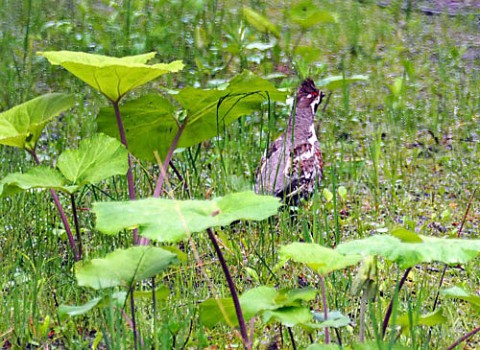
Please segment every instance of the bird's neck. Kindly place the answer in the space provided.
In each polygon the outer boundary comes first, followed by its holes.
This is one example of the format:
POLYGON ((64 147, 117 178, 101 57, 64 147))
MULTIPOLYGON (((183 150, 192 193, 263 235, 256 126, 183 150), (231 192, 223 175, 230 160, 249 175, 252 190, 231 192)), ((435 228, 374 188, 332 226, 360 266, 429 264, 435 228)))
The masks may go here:
POLYGON ((295 140, 304 140, 310 138, 314 132, 314 116, 310 110, 306 111, 301 111, 297 110, 297 112, 292 114, 289 121, 287 132, 287 134, 295 140))

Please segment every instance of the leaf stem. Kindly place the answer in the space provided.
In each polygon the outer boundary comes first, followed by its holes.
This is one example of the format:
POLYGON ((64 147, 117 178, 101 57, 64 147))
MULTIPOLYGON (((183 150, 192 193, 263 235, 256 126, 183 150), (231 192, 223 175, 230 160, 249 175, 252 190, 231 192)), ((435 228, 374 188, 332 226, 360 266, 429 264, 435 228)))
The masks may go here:
POLYGON ((451 345, 446 349, 448 350, 452 350, 461 343, 474 335, 480 331, 480 327, 477 327, 463 336, 458 339, 451 345))
POLYGON ((75 201, 75 197, 73 193, 69 195, 71 200, 72 213, 74 221, 74 225, 76 233, 77 240, 78 246, 78 251, 80 258, 83 254, 83 250, 81 236, 77 210, 75 201))
MULTIPOLYGON (((382 326, 382 337, 386 336, 385 335, 392 312, 393 308, 394 298, 392 298, 388 306, 382 326)), ((412 269, 412 267, 408 267, 405 271, 403 276, 398 285, 397 289, 397 293, 398 293, 406 281, 407 278, 409 273, 412 269)))
MULTIPOLYGON (((320 281, 319 281, 321 288, 322 302, 323 304, 324 318, 326 322, 328 319, 328 311, 327 298, 326 293, 325 280, 324 276, 320 275, 320 281)), ((330 343, 330 339, 329 330, 327 326, 325 329, 325 344, 329 344, 330 343)))
POLYGON ((223 255, 218 244, 214 234, 211 228, 207 229, 208 236, 215 250, 221 264, 232 298, 235 308, 236 313, 243 342, 246 349, 251 349, 251 345, 250 343, 244 318, 241 308, 237 292, 232 278, 225 260, 223 255))
MULTIPOLYGON (((121 114, 119 107, 119 100, 115 101, 111 101, 115 112, 121 142, 125 147, 128 151, 128 145, 122 119, 121 114)), ((132 157, 130 153, 128 153, 128 164, 127 179, 129 195, 129 200, 136 200, 136 194, 134 185, 132 165, 132 157)), ((139 240, 138 233, 138 228, 133 230, 134 243, 137 244, 139 240)))
MULTIPOLYGON (((76 243, 69 224, 64 210, 59 199, 58 195, 54 189, 50 189, 51 195, 58 211, 67 234, 70 246, 73 253, 74 259, 76 262, 82 259, 77 250, 76 243)), ((27 150, 30 154, 37 165, 41 163, 36 153, 35 149, 31 150, 27 150)))
POLYGON ((132 328, 134 340, 134 346, 135 350, 138 350, 138 331, 136 326, 135 309, 134 291, 134 287, 133 284, 130 288, 129 294, 130 301, 130 305, 132 317, 131 318, 132 328))
POLYGON ((166 175, 168 167, 172 158, 174 150, 175 150, 181 135, 186 125, 186 121, 184 121, 179 127, 175 136, 170 146, 165 159, 161 165, 161 169, 157 181, 156 186, 154 190, 153 197, 157 199, 160 195, 166 175))

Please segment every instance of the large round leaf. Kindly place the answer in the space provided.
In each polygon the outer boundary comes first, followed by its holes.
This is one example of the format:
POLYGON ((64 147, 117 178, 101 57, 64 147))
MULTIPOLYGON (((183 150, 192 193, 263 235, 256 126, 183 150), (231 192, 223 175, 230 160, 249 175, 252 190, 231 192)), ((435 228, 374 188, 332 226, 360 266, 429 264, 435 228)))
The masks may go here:
POLYGON ((64 51, 51 51, 47 52, 39 52, 38 54, 47 58, 52 65, 60 65, 85 82, 103 94, 110 100, 116 102, 127 93, 135 88, 144 84, 164 74, 171 72, 176 72, 184 68, 184 64, 180 61, 175 61, 168 64, 162 63, 151 65, 144 64, 155 56, 154 52, 145 54, 120 58, 91 54, 82 52, 64 51))
POLYGON ((390 235, 376 235, 363 239, 350 241, 339 245, 336 249, 337 252, 344 254, 355 254, 381 256, 391 261, 397 262, 401 268, 406 268, 411 267, 417 264, 436 261, 448 264, 466 263, 476 257, 480 254, 480 240, 466 239, 452 239, 432 237, 417 235, 420 241, 412 242, 412 236, 417 234, 411 233, 406 241, 390 235))
POLYGON ((10 196, 16 193, 35 188, 62 190, 68 192, 75 191, 77 187, 68 186, 68 181, 58 170, 45 166, 36 166, 23 173, 18 172, 9 174, 0 181, 0 196, 10 196))
POLYGON ((59 93, 52 93, 43 95, 24 103, 16 106, 0 114, 0 144, 16 147, 29 150, 33 150, 38 140, 45 125, 61 113, 74 105, 74 98, 70 95, 59 93))
MULTIPOLYGON (((246 71, 231 80, 226 89, 222 90, 213 89, 207 90, 188 87, 181 90, 178 94, 173 96, 187 112, 187 117, 181 121, 176 120, 175 109, 168 100, 159 95, 147 95, 121 105, 122 118, 130 151, 138 158, 147 161, 155 161, 155 151, 163 160, 181 124, 186 123, 176 147, 189 147, 221 134, 226 127, 241 116, 248 115, 260 110, 262 103, 269 101, 285 101, 286 93, 278 90, 272 83, 246 71)), ((102 108, 97 118, 99 130, 111 136, 119 138, 118 128, 114 112, 111 108, 102 108)))
POLYGON ((344 268, 357 263, 361 260, 361 256, 357 255, 350 255, 348 256, 340 253, 332 249, 324 247, 320 245, 312 243, 302 243, 298 242, 280 247, 279 254, 281 261, 285 261, 290 260, 307 265, 315 271, 322 275, 325 275, 333 271, 344 268))
POLYGON ((241 219, 252 220, 263 220, 276 213, 281 204, 276 197, 256 195, 252 192, 243 192, 228 195, 210 200, 174 200, 162 198, 150 198, 136 201, 118 202, 104 202, 94 203, 93 210, 97 217, 97 228, 101 231, 108 234, 115 234, 126 228, 139 228, 141 235, 157 241, 175 242, 187 237, 191 233, 203 231, 209 227, 224 226, 241 219))
POLYGON ((123 175, 127 172, 128 166, 128 153, 122 144, 117 140, 102 134, 97 134, 92 137, 81 141, 78 149, 64 151, 59 157, 57 165, 58 169, 51 168, 44 166, 38 166, 30 169, 24 173, 13 173, 8 175, 0 181, 0 196, 7 196, 12 195, 18 192, 36 188, 61 190, 69 193, 73 193, 79 189, 82 185, 96 183, 109 177, 116 175, 123 175))
MULTIPOLYGON (((146 95, 121 105, 122 119, 126 134, 129 150, 136 158, 148 161, 155 162, 155 153, 156 151, 163 160, 178 130, 178 123, 175 117, 175 108, 167 99, 159 95, 146 95)), ((100 109, 97 119, 98 130, 116 138, 120 139, 117 123, 113 109, 109 107, 105 107, 100 109)))
POLYGON ((136 246, 126 249, 119 249, 109 254, 104 258, 98 259, 94 259, 86 263, 80 262, 76 264, 76 278, 80 286, 87 286, 96 289, 100 289, 117 286, 131 286, 135 281, 139 281, 156 275, 163 271, 169 266, 177 262, 178 260, 176 255, 168 251, 161 248, 149 246, 136 246))
POLYGON ((90 138, 82 141, 77 149, 64 151, 58 158, 57 166, 65 177, 74 185, 80 186, 86 184, 93 184, 112 176, 117 175, 125 175, 128 169, 128 152, 122 144, 117 139, 101 134, 96 134, 90 138))

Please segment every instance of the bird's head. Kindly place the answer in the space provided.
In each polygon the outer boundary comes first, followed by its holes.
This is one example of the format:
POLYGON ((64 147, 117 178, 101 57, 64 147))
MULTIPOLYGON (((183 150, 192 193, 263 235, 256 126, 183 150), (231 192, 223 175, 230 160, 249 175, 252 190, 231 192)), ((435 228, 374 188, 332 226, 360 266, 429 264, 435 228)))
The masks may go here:
POLYGON ((312 79, 306 78, 302 83, 297 93, 297 108, 306 108, 310 107, 314 115, 317 110, 319 105, 320 105, 325 94, 317 89, 312 79))

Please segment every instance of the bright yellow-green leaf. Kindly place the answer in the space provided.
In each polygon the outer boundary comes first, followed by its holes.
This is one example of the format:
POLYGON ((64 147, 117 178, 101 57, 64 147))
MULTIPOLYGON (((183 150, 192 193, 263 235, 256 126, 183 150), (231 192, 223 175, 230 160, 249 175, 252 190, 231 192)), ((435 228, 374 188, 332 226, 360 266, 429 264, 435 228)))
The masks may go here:
POLYGON ((285 262, 289 259, 295 262, 305 264, 321 275, 325 275, 333 271, 347 267, 358 263, 362 258, 358 255, 351 255, 347 256, 339 253, 333 249, 327 248, 317 244, 311 243, 305 243, 296 242, 281 247, 279 252, 280 260, 285 262))
POLYGON ((443 315, 442 309, 439 308, 435 311, 430 313, 419 315, 421 314, 410 314, 406 313, 402 315, 396 319, 396 324, 402 327, 402 333, 408 333, 411 327, 415 327, 419 325, 424 326, 429 326, 429 327, 437 325, 446 323, 448 319, 443 315))
POLYGON ((323 79, 316 84, 319 88, 331 90, 339 89, 346 85, 357 82, 366 81, 370 78, 369 77, 365 75, 354 75, 350 77, 344 77, 340 75, 341 76, 331 76, 324 79, 323 79))
POLYGON ((38 54, 47 58, 52 65, 60 65, 79 78, 103 94, 111 101, 116 102, 127 93, 135 88, 144 84, 164 74, 172 72, 176 72, 184 68, 184 64, 180 61, 175 61, 168 64, 162 63, 150 65, 144 64, 149 60, 154 57, 155 53, 151 53, 133 56, 129 56, 120 58, 91 54, 82 52, 64 51, 51 51, 47 52, 39 52, 38 54))
POLYGON ((38 140, 45 125, 52 120, 62 112, 73 106, 74 100, 71 95, 59 93, 52 93, 43 95, 24 103, 16 106, 0 114, 0 144, 16 147, 29 150, 33 150, 38 140))
POLYGON ((248 23, 250 24, 258 30, 263 33, 271 33, 278 38, 280 37, 280 32, 275 24, 265 17, 252 9, 244 6, 243 10, 243 14, 248 23))
POLYGON ((185 238, 191 233, 200 232, 210 227, 227 225, 238 220, 263 220, 275 214, 281 205, 276 197, 258 195, 250 191, 238 193, 230 194, 210 200, 174 200, 163 198, 149 198, 140 200, 123 202, 104 202, 94 203, 93 210, 97 216, 97 228, 101 231, 108 234, 115 234, 124 229, 138 227, 141 234, 146 237, 158 241, 175 242, 185 238))
POLYGON ((302 1, 297 4, 293 6, 290 12, 291 20, 301 26, 304 30, 312 27, 318 24, 323 23, 334 23, 337 21, 336 14, 328 11, 318 9, 318 4, 314 3, 310 0, 305 0, 307 1, 302 1))
POLYGON ((140 281, 146 278, 152 277, 169 267, 170 265, 178 262, 176 255, 158 247, 146 246, 136 246, 126 249, 118 249, 100 259, 96 259, 86 262, 78 262, 76 265, 76 277, 80 286, 87 286, 96 289, 100 289, 117 286, 129 286, 136 281, 140 281))
POLYGON ((335 248, 339 253, 346 254, 361 254, 365 256, 381 256, 391 261, 397 262, 401 268, 408 268, 420 263, 424 263, 436 261, 448 264, 466 263, 480 255, 480 240, 476 239, 452 239, 432 237, 419 235, 421 242, 406 242, 396 237, 389 235, 376 235, 366 238, 342 243, 335 248))

